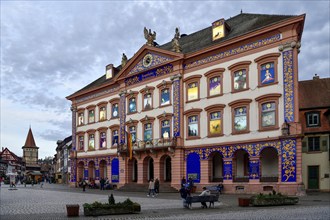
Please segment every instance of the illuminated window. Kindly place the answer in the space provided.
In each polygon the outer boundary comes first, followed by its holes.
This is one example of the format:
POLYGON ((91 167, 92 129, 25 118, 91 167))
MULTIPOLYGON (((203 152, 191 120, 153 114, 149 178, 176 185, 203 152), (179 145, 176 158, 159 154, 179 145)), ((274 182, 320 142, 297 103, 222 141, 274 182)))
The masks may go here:
POLYGON ((161 98, 160 105, 162 106, 171 104, 170 103, 170 89, 166 88, 166 89, 161 90, 161 98))
POLYGON ((206 111, 208 115, 208 137, 215 137, 222 136, 223 134, 223 110, 225 107, 225 105, 221 104, 216 104, 208 106, 204 110, 206 111))
POLYGON ((199 136, 198 121, 198 117, 199 116, 196 115, 188 117, 188 136, 192 137, 199 136))
POLYGON ((116 103, 112 105, 112 116, 113 118, 117 118, 119 116, 118 103, 116 103))
POLYGON ((152 139, 152 124, 150 123, 148 123, 144 125, 144 141, 151 141, 152 139))
POLYGON ((198 99, 198 84, 195 82, 193 83, 188 84, 188 101, 189 101, 193 100, 198 99))
POLYGON ((269 63, 261 65, 261 69, 260 74, 261 84, 263 85, 270 84, 275 82, 275 74, 274 63, 272 62, 270 63, 269 63))
POLYGON ((234 90, 242 90, 247 88, 247 83, 246 70, 244 69, 237 71, 234 73, 234 90))
POLYGON ((99 114, 99 121, 103 121, 106 120, 106 108, 107 107, 104 106, 100 107, 99 114))
POLYGON ((218 135, 222 133, 222 131, 221 126, 222 128, 221 121, 222 123, 221 118, 222 120, 221 116, 221 112, 214 112, 210 114, 209 133, 212 135, 218 135))
POLYGON ((165 138, 170 138, 170 122, 169 120, 165 120, 161 122, 161 138, 167 139, 165 138))
POLYGON ((136 98, 135 97, 130 99, 129 100, 129 113, 135 113, 137 111, 136 104, 136 98))
POLYGON ((100 148, 106 148, 106 132, 100 132, 100 148))
POLYGON ((95 114, 94 110, 89 110, 88 115, 88 122, 90 123, 94 123, 95 121, 95 114))
POLYGON ((79 150, 84 150, 84 136, 79 136, 78 140, 79 138, 79 150))
POLYGON ((271 85, 277 83, 277 78, 278 72, 277 74, 278 57, 282 54, 280 53, 269 53, 271 54, 266 54, 259 57, 254 60, 258 65, 258 85, 259 87, 271 85))
POLYGON ((112 135, 112 146, 117 146, 118 144, 118 130, 113 130, 112 135))
POLYGON ((234 129, 239 132, 247 130, 247 108, 245 107, 242 107, 234 109, 234 129))
POLYGON ((150 93, 148 93, 144 95, 144 104, 143 106, 144 110, 150 110, 152 107, 152 94, 150 93))
POLYGON ((78 114, 78 126, 80 126, 84 124, 84 114, 85 113, 81 112, 79 113, 78 114))
POLYGON ((276 105, 275 102, 268 102, 270 103, 265 103, 261 105, 262 107, 262 127, 264 127, 275 126, 276 122, 276 108, 275 110, 276 105))
POLYGON ((90 134, 89 137, 88 150, 94 150, 95 148, 95 143, 94 134, 90 134))
POLYGON ((221 79, 218 75, 217 77, 214 77, 209 80, 209 95, 212 96, 221 94, 221 79))
POLYGON ((228 68, 231 72, 232 80, 232 92, 240 92, 249 89, 249 83, 248 79, 249 65, 253 62, 249 61, 243 61, 234 64, 228 67, 228 68))

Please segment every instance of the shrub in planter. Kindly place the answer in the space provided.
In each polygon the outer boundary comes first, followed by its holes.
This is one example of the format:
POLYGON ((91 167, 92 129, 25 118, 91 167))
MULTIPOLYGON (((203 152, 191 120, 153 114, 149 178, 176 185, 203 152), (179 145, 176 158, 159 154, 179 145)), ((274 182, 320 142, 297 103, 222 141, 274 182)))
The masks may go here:
POLYGON ((251 204, 254 206, 268 206, 287 205, 293 205, 297 203, 298 203, 299 199, 298 197, 291 197, 284 195, 280 194, 282 193, 277 193, 277 195, 275 191, 272 192, 274 193, 270 193, 267 195, 261 193, 257 195, 251 197, 251 204))
POLYGON ((84 209, 84 215, 87 216, 98 216, 103 215, 120 214, 124 214, 137 213, 141 211, 141 207, 140 204, 132 202, 129 198, 124 201, 125 202, 119 203, 115 203, 115 201, 113 195, 111 194, 108 199, 109 203, 101 203, 96 201, 96 202, 90 204, 86 203, 83 205, 84 209))

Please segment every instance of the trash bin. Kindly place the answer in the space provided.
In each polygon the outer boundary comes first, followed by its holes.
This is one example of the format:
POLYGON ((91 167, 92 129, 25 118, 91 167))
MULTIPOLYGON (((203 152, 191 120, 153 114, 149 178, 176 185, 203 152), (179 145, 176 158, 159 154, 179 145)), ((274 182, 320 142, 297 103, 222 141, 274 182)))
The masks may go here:
POLYGON ((79 216, 79 204, 69 204, 67 205, 66 206, 67 212, 67 216, 70 217, 79 216))

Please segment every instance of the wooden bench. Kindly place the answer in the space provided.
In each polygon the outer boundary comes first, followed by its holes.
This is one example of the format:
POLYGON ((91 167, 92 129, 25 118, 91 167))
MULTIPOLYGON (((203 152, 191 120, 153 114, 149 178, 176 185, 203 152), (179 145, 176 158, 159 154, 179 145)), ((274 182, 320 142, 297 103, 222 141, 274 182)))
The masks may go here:
POLYGON ((218 202, 219 200, 219 193, 215 195, 213 194, 214 195, 204 196, 188 196, 186 199, 186 201, 188 208, 192 209, 192 203, 198 203, 205 202, 209 202, 209 207, 211 207, 211 204, 214 208, 214 202, 218 202))

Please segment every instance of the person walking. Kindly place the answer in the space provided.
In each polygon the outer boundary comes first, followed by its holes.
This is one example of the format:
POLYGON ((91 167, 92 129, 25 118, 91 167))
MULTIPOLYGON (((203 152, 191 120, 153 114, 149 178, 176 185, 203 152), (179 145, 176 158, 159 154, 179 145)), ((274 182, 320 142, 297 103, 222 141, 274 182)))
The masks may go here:
POLYGON ((100 181, 100 190, 104 190, 105 181, 106 180, 102 177, 100 181))
MULTIPOLYGON (((203 192, 198 196, 209 196, 211 194, 209 190, 206 189, 206 187, 203 187, 203 192)), ((206 202, 201 202, 202 206, 202 208, 207 208, 206 202)))
POLYGON ((156 178, 155 183, 155 191, 156 197, 159 193, 159 191, 160 183, 158 178, 156 178))
POLYGON ((183 206, 184 208, 188 208, 186 201, 188 194, 185 186, 182 186, 180 190, 179 189, 180 195, 181 197, 183 202, 183 206))
POLYGON ((149 192, 147 196, 149 197, 151 194, 152 192, 152 197, 156 196, 155 195, 154 188, 155 188, 155 184, 153 179, 152 178, 149 182, 149 188, 148 186, 149 192))
POLYGON ((82 183, 83 192, 85 192, 85 189, 87 184, 85 180, 83 180, 82 183))

